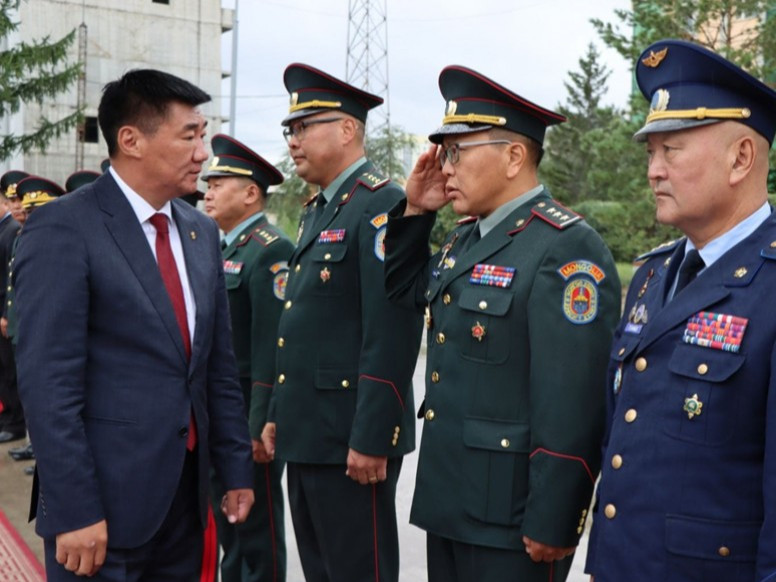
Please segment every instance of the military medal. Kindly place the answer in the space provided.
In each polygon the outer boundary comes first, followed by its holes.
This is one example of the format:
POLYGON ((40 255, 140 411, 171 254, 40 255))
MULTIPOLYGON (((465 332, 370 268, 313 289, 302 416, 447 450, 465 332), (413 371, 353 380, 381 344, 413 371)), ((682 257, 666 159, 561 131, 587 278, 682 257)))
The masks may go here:
POLYGON ((452 236, 449 242, 442 247, 442 251, 441 258, 437 266, 437 271, 442 268, 448 269, 453 267, 455 263, 455 257, 448 259, 448 255, 453 246, 457 240, 459 236, 458 231, 452 235, 452 236))
POLYGON ((324 244, 341 242, 345 239, 346 229, 334 229, 332 230, 323 230, 319 235, 318 239, 318 243, 324 244))
POLYGON ((511 285, 516 269, 512 267, 482 264, 476 264, 470 276, 469 282, 473 284, 492 286, 507 288, 511 285))
POLYGON ((424 318, 425 324, 427 330, 430 330, 432 325, 432 317, 430 305, 425 306, 424 318))
POLYGON ((486 334, 486 329, 478 320, 475 325, 471 329, 472 338, 477 339, 480 343, 486 334))
POLYGON ((684 399, 683 411, 687 413, 689 419, 692 419, 696 416, 700 415, 702 411, 703 403, 699 399, 697 392, 691 397, 684 399))
POLYGON ((633 306, 628 316, 628 322, 626 325, 624 330, 626 333, 639 334, 644 326, 648 321, 648 313, 645 304, 638 304, 633 306))
POLYGON ((331 273, 326 266, 320 272, 320 278, 323 283, 327 283, 330 279, 331 277, 331 273))
POLYGON ((617 368, 614 378, 613 385, 613 392, 616 396, 618 394, 621 388, 622 384, 622 373, 623 365, 624 364, 620 363, 617 368))
POLYGON ((689 344, 736 353, 739 352, 748 323, 748 318, 710 312, 702 311, 689 318, 682 336, 682 341, 689 344))
POLYGON ((642 298, 644 294, 645 294, 649 283, 654 273, 654 269, 650 269, 644 282, 638 293, 637 298, 642 298))

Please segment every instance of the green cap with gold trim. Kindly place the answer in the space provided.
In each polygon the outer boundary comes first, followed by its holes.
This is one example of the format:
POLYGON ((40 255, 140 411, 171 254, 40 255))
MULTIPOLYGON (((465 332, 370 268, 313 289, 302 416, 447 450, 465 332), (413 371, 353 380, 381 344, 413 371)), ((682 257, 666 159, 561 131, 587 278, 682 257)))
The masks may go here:
POLYGON ((384 100, 380 97, 359 89, 309 65, 294 63, 286 68, 284 75, 284 83, 290 95, 289 115, 280 123, 285 127, 296 119, 326 111, 342 111, 365 123, 368 111, 382 104, 384 100))
POLYGON ((30 210, 36 208, 54 200, 66 193, 58 184, 46 179, 36 176, 29 176, 18 183, 16 189, 17 195, 22 201, 22 205, 25 209, 30 210))
POLYGON ((214 156, 205 174, 202 179, 206 181, 211 178, 228 176, 249 178, 256 182, 267 196, 269 186, 282 183, 284 179, 282 173, 273 165, 249 148, 237 140, 224 134, 218 134, 212 137, 211 144, 214 156))
POLYGON ((23 179, 29 176, 29 174, 23 171, 17 170, 9 170, 0 177, 0 193, 4 195, 8 198, 16 198, 16 184, 23 179))
POLYGON ((65 188, 66 192, 69 193, 74 191, 83 186, 92 182, 102 175, 97 172, 89 170, 80 170, 73 173, 66 179, 65 188))
POLYGON ((446 111, 441 126, 428 137, 432 143, 440 144, 445 136, 471 133, 496 128, 501 128, 527 136, 542 145, 547 126, 566 122, 565 117, 531 102, 483 75, 475 71, 459 65, 451 65, 442 70, 439 77, 439 88, 446 102, 446 111))

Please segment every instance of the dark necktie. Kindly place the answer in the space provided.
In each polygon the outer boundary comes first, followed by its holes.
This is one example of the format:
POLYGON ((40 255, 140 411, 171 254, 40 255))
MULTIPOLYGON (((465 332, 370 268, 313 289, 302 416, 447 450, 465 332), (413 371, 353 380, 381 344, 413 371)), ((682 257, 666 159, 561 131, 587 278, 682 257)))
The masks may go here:
POLYGON ((224 239, 222 239, 220 243, 220 247, 223 252, 227 247, 228 246, 226 240, 224 239))
POLYGON ((705 264, 699 253, 696 249, 691 249, 685 256, 678 273, 676 287, 674 293, 675 298, 680 292, 685 287, 696 277, 698 273, 705 265, 705 264))
POLYGON ((323 192, 319 192, 316 201, 314 213, 313 228, 317 226, 324 212, 325 207, 327 202, 325 196, 324 198, 323 192))
MULTIPOLYGON (((176 319, 181 332, 187 360, 191 355, 191 344, 185 303, 182 286, 169 238, 169 227, 166 215, 157 212, 149 220, 157 231, 155 244, 157 261, 161 276, 172 303, 176 319)), ((187 440, 187 449, 191 451, 196 444, 197 439, 194 418, 192 413, 187 440)))

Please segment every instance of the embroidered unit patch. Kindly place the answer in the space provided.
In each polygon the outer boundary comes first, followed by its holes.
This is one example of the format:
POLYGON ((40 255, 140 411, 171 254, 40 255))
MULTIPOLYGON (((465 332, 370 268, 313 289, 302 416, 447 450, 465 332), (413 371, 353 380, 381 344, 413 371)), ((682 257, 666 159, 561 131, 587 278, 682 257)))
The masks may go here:
POLYGON ((568 280, 573 276, 580 274, 586 274, 592 277, 598 285, 606 276, 603 270, 595 264, 589 261, 581 260, 579 261, 573 261, 566 264, 559 268, 558 272, 564 280, 568 280))
POLYGON ((385 262, 385 239, 387 227, 384 226, 378 230, 375 236, 374 243, 374 251, 375 255, 380 261, 385 262))
POLYGON ((563 295, 563 310, 564 314, 568 320, 575 324, 585 324, 594 320, 597 314, 598 302, 598 291, 596 286, 592 282, 585 278, 577 278, 566 285, 563 295))

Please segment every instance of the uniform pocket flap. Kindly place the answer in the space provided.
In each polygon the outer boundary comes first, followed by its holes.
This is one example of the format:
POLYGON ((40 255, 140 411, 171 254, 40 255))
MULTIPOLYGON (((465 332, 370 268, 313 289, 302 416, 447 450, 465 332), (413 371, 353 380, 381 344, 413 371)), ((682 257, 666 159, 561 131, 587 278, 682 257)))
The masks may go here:
POLYGON ((473 448, 504 452, 515 452, 528 453, 530 443, 530 432, 528 424, 499 420, 475 418, 465 418, 463 429, 463 439, 466 446, 473 448))
POLYGON ((674 373, 697 380, 712 382, 723 382, 730 378, 743 364, 745 359, 743 355, 725 351, 682 344, 675 348, 669 363, 669 370, 674 373))
POLYGON ((463 290, 459 301, 459 305, 462 309, 490 315, 501 316, 505 315, 509 309, 512 299, 512 294, 507 291, 496 293, 485 290, 481 288, 467 288, 463 290))
POLYGON ((322 262, 330 262, 335 263, 343 260, 347 251, 347 245, 343 243, 341 244, 316 244, 310 251, 310 256, 313 261, 322 262))
POLYGON ((234 275, 225 275, 225 286, 227 290, 231 290, 235 289, 239 287, 241 282, 241 277, 234 275))
POLYGON ((332 369, 318 368, 315 374, 315 388, 325 390, 338 390, 355 389, 357 386, 357 373, 351 370, 337 368, 332 369))
POLYGON ((761 525, 753 522, 734 522, 711 520, 674 515, 667 515, 666 520, 666 549, 673 554, 709 560, 730 561, 755 561, 757 554, 758 542, 761 525))

